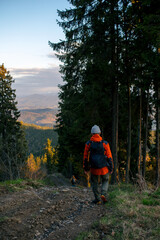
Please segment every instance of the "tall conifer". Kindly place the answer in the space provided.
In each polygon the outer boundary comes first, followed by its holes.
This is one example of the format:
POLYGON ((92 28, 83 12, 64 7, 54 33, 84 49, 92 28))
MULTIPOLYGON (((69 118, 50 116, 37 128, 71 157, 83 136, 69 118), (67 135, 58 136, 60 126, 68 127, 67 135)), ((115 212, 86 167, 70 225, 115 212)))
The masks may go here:
MULTIPOLYGON (((59 103, 60 111, 58 115, 58 130, 60 147, 59 148, 59 153, 64 164, 67 158, 70 159, 72 153, 72 157, 77 161, 82 161, 82 155, 85 141, 89 138, 90 130, 93 124, 99 124, 102 130, 104 138, 110 141, 112 135, 111 131, 112 119, 112 112, 115 119, 115 125, 116 128, 118 116, 115 116, 112 110, 112 90, 116 89, 116 97, 118 92, 117 59, 116 45, 117 45, 116 25, 117 13, 116 9, 117 7, 118 1, 105 1, 101 0, 93 1, 77 1, 70 1, 74 8, 63 11, 57 11, 62 20, 59 24, 64 30, 66 39, 56 44, 50 43, 50 45, 54 50, 59 51, 59 59, 63 61, 63 66, 61 66, 61 72, 65 83, 60 88, 60 105, 59 103), (116 75, 115 81, 113 84, 113 79, 116 75)), ((113 148, 117 156, 117 142, 113 148)), ((117 110, 117 100, 113 105, 117 110)), ((117 165, 117 158, 115 161, 115 168, 117 165)), ((116 137, 118 131, 116 129, 116 137)))
MULTIPOLYGON (((0 74, 0 141, 1 145, 0 152, 0 157, 1 179, 7 179, 7 178, 11 179, 15 178, 20 177, 20 172, 26 158, 26 143, 24 133, 19 122, 17 121, 20 115, 20 113, 17 108, 17 106, 15 90, 12 89, 12 84, 14 81, 8 71, 0 74)), ((2 64, 1 69, 5 68, 2 64)))

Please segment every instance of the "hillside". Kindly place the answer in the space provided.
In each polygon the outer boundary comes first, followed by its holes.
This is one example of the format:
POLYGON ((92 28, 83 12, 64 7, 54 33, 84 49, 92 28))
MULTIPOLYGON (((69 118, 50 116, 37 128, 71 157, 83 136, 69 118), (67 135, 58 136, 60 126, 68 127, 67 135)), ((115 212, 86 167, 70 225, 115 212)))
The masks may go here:
POLYGON ((23 109, 19 112, 21 112, 21 116, 19 117, 19 121, 26 122, 24 123, 34 124, 42 126, 54 126, 56 121, 56 119, 57 109, 45 108, 43 109, 23 109))
POLYGON ((54 148, 57 144, 58 140, 58 136, 57 134, 52 127, 43 127, 31 124, 22 123, 23 126, 26 134, 26 139, 28 143, 28 154, 32 153, 35 156, 42 156, 44 152, 45 145, 47 141, 48 137, 51 141, 52 139, 52 145, 54 148))
POLYGON ((31 239, 42 240, 60 240, 64 239, 75 240, 131 240, 136 239, 159 240, 160 228, 160 189, 140 191, 140 189, 131 185, 123 185, 110 186, 108 198, 108 203, 104 205, 94 205, 91 203, 93 196, 91 189, 80 186, 72 187, 67 180, 63 179, 63 183, 57 185, 57 180, 63 177, 59 174, 53 174, 53 186, 46 186, 42 184, 31 181, 19 181, 16 185, 12 184, 0 184, 0 210, 1 214, 0 221, 0 232, 1 240, 7 240, 15 239, 26 240, 31 239))
POLYGON ((42 126, 48 126, 53 127, 55 124, 58 105, 58 98, 57 94, 48 94, 44 95, 40 94, 33 94, 35 95, 30 95, 22 97, 17 97, 18 104, 17 106, 20 111, 21 115, 19 119, 19 121, 26 122, 24 123, 34 124, 42 126))

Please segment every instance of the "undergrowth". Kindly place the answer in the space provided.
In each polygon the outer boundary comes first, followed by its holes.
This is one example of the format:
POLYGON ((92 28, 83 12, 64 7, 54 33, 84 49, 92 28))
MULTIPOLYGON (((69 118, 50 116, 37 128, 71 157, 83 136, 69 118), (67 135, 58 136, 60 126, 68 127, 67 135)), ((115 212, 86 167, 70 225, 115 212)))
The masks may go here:
POLYGON ((98 224, 94 225, 89 232, 81 233, 75 240, 86 240, 90 239, 97 240, 122 240, 145 239, 160 240, 160 188, 155 191, 151 190, 140 192, 135 186, 131 185, 122 184, 117 186, 110 186, 108 198, 108 203, 104 206, 99 207, 103 207, 105 212, 104 217, 99 220, 98 224))

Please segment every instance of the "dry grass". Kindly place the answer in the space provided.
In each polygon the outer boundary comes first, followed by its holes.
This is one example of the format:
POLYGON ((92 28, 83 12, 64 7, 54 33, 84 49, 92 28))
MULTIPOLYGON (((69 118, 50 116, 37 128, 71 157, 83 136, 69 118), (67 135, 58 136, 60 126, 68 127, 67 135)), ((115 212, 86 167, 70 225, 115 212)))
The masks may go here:
POLYGON ((155 191, 152 190, 142 191, 131 185, 121 185, 117 186, 111 186, 109 194, 109 203, 105 207, 105 214, 103 218, 93 228, 89 233, 82 233, 76 240, 86 240, 91 239, 100 240, 114 240, 112 239, 121 240, 132 240, 134 239, 141 240, 145 239, 150 240, 160 240, 160 188, 155 191))

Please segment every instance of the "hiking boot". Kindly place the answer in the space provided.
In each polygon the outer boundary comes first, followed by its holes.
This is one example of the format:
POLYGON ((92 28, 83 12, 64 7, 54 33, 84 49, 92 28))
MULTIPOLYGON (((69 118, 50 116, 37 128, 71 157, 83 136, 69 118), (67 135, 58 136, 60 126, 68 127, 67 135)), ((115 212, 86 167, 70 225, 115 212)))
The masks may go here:
POLYGON ((94 204, 100 205, 101 203, 101 201, 96 199, 91 202, 94 204))
POLYGON ((107 203, 107 200, 105 196, 103 195, 101 195, 101 200, 102 198, 103 203, 107 203))

